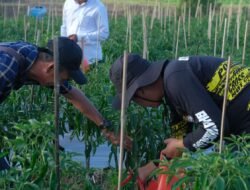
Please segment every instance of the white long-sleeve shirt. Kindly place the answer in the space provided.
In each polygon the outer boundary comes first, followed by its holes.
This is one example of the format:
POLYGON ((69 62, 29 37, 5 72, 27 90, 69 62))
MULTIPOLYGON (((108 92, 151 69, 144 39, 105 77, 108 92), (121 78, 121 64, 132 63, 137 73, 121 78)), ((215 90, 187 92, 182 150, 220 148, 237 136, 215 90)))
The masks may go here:
POLYGON ((61 36, 65 36, 67 37, 74 34, 77 35, 78 43, 82 48, 83 52, 84 58, 88 60, 90 64, 95 62, 97 60, 102 60, 103 56, 102 53, 101 42, 107 39, 109 35, 109 30, 108 17, 106 8, 103 3, 98 0, 88 0, 87 2, 80 5, 73 0, 66 0, 64 4, 63 11, 63 22, 61 26, 61 36), (80 42, 83 40, 84 43, 80 42))

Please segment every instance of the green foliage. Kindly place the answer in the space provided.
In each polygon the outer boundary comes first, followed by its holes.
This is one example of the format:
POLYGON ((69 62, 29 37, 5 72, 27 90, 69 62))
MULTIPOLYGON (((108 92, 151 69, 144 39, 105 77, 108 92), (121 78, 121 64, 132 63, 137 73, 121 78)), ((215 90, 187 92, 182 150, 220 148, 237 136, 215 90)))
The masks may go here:
POLYGON ((203 15, 204 13, 208 14, 210 3, 213 6, 218 5, 218 0, 180 0, 180 4, 179 5, 180 7, 184 5, 185 3, 186 5, 186 6, 191 8, 191 14, 194 16, 197 10, 197 6, 201 6, 202 8, 203 15))
MULTIPOLYGON (((11 158, 16 167, 5 173, 1 173, 0 182, 0 188, 3 189, 12 186, 15 181, 15 188, 26 189, 49 188, 53 189, 55 185, 53 138, 54 134, 51 122, 52 118, 46 115, 53 113, 53 91, 35 86, 33 87, 25 87, 15 92, 1 105, 0 127, 0 145, 7 155, 13 149, 11 158), (25 122, 31 118, 37 118, 29 123, 25 122)), ((110 38, 103 43, 104 64, 99 65, 86 74, 90 83, 84 86, 78 86, 90 99, 105 117, 112 121, 114 130, 119 134, 119 112, 115 112, 111 107, 112 98, 115 94, 114 88, 109 79, 109 69, 114 60, 119 57, 128 46, 127 26, 127 19, 122 16, 110 18, 110 38)), ((158 158, 158 154, 164 145, 162 141, 170 136, 170 131, 162 126, 162 107, 152 109, 148 109, 132 104, 127 111, 127 132, 134 139, 132 152, 125 152, 124 159, 126 167, 137 168, 150 160, 158 158)), ((190 166, 192 163, 199 173, 197 177, 190 169, 186 178, 182 179, 183 183, 191 179, 196 180, 194 184, 197 189, 203 185, 209 185, 215 189, 227 187, 229 183, 234 182, 239 186, 244 184, 246 171, 234 171, 242 177, 239 179, 233 178, 228 182, 225 173, 218 174, 215 179, 205 173, 209 166, 213 166, 212 172, 218 171, 217 167, 222 168, 225 163, 224 158, 228 158, 232 166, 229 173, 237 169, 238 165, 243 159, 235 159, 226 154, 222 159, 217 153, 210 156, 201 156, 195 159, 190 156, 179 161, 173 168, 190 166), (218 166, 213 165, 216 160, 218 166), (206 169, 198 171, 204 167, 206 169)), ((198 19, 191 18, 190 34, 188 31, 188 22, 181 24, 180 30, 178 56, 195 55, 214 55, 215 30, 216 18, 212 22, 211 40, 207 36, 208 16, 206 15, 198 19), (185 44, 184 30, 186 32, 187 48, 185 44)), ((62 135, 66 130, 67 125, 73 130, 72 137, 78 137, 87 147, 84 153, 87 161, 95 152, 97 147, 105 141, 96 126, 63 99, 61 99, 60 115, 61 119, 60 126, 62 135)), ((151 17, 146 17, 148 36, 149 60, 153 61, 161 59, 173 59, 175 55, 177 39, 177 30, 178 20, 173 15, 162 21, 155 18, 152 30, 150 29, 151 17)), ((70 160, 70 155, 61 153, 61 162, 63 185, 66 189, 92 189, 92 184, 87 177, 87 173, 82 170, 81 166, 70 160)), ((27 31, 27 40, 36 44, 36 37, 38 29, 41 35, 37 45, 45 45, 47 40, 54 34, 59 34, 61 17, 55 17, 53 28, 49 23, 47 16, 42 20, 36 20, 30 17, 26 17, 27 31)), ((225 44, 225 55, 231 55, 235 62, 240 62, 242 58, 244 31, 244 25, 248 14, 243 11, 241 19, 240 38, 240 45, 238 50, 236 46, 236 18, 233 14, 225 44)), ((0 19, 0 27, 4 29, 0 31, 0 41, 25 40, 24 25, 24 16, 18 19, 10 18, 0 19)), ((142 54, 143 44, 143 36, 142 17, 137 15, 132 17, 132 52, 142 54)), ((223 23, 218 23, 217 49, 215 55, 220 57, 222 47, 223 23)), ((110 154, 109 159, 114 158, 118 167, 118 148, 110 144, 110 154)), ((108 179, 113 182, 104 187, 112 190, 117 182, 116 174, 111 173, 108 179)), ((246 54, 245 63, 250 63, 250 54, 246 54)), ((247 150, 242 150, 244 155, 249 154, 247 150)), ((246 52, 250 50, 247 43, 246 52)), ((90 167, 88 162, 86 168, 90 167)))
POLYGON ((162 172, 168 174, 171 176, 176 175, 176 176, 180 175, 180 169, 182 169, 182 173, 184 173, 184 177, 182 177, 174 186, 174 190, 178 187, 184 189, 191 189, 195 190, 206 189, 213 189, 224 190, 222 189, 233 190, 244 189, 246 190, 250 188, 250 147, 249 145, 250 135, 246 135, 242 136, 233 136, 230 138, 228 138, 228 143, 222 153, 215 152, 208 154, 204 154, 202 150, 198 151, 194 153, 186 152, 182 158, 177 158, 171 161, 163 161, 162 164, 167 165, 170 169, 166 172, 162 172))
MULTIPOLYGON (((55 189, 56 185, 55 171, 54 148, 54 130, 52 122, 53 116, 44 116, 43 121, 39 122, 36 120, 29 120, 29 122, 15 124, 10 128, 8 130, 8 135, 3 136, 2 144, 4 148, 1 150, 7 155, 9 155, 9 159, 12 166, 10 170, 0 172, 0 189, 18 189, 22 190, 31 189, 55 189)), ((76 189, 83 188, 85 187, 85 182, 89 179, 86 179, 86 172, 84 172, 83 168, 79 163, 72 161, 72 155, 62 152, 60 154, 60 166, 62 178, 61 182, 62 184, 62 189, 68 189, 72 187, 76 189)))

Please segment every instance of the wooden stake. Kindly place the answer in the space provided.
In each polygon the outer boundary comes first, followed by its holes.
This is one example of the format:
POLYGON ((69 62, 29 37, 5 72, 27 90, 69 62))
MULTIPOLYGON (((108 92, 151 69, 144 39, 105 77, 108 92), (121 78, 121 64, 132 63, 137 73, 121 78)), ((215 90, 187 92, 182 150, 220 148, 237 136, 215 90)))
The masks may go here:
POLYGON ((227 26, 227 18, 225 18, 224 27, 223 39, 222 48, 221 56, 223 59, 224 55, 225 41, 227 26))
POLYGON ((227 32, 227 36, 229 36, 230 27, 231 23, 232 13, 232 3, 231 3, 228 13, 228 27, 226 28, 228 28, 227 32))
POLYGON ((34 40, 36 40, 38 27, 38 17, 36 17, 35 27, 34 34, 34 40))
POLYGON ((126 126, 126 112, 125 114, 126 109, 125 104, 126 93, 126 89, 127 71, 127 65, 128 55, 126 51, 124 51, 123 69, 122 87, 121 105, 121 121, 120 138, 120 149, 119 162, 119 166, 118 183, 118 190, 122 189, 121 188, 122 175, 123 161, 124 145, 123 147, 124 138, 124 134, 126 126))
POLYGON ((179 17, 178 24, 177 34, 176 45, 175 58, 177 58, 178 54, 178 48, 179 38, 180 24, 181 17, 179 17))
POLYGON ((228 86, 229 82, 230 70, 231 64, 231 60, 230 55, 228 58, 227 69, 225 85, 224 92, 223 104, 222 111, 221 121, 220 132, 220 137, 219 150, 220 155, 221 153, 223 148, 223 144, 224 128, 225 118, 227 103, 228 86))
POLYGON ((21 0, 18 0, 18 4, 17 13, 17 18, 19 18, 20 10, 20 6, 21 0))
POLYGON ((215 30, 214 45, 214 56, 216 56, 217 52, 216 54, 217 50, 217 37, 218 23, 218 19, 220 18, 216 17, 216 21, 215 30))
POLYGON ((195 17, 196 18, 197 18, 199 10, 200 4, 200 0, 198 0, 196 8, 195 17))
POLYGON ((54 101, 54 105, 55 121, 54 119, 55 127, 55 148, 56 174, 57 190, 60 190, 60 168, 59 149, 59 94, 60 83, 59 66, 59 61, 58 42, 58 38, 55 38, 53 42, 54 46, 53 50, 54 54, 54 62, 55 66, 54 73, 54 95, 55 99, 54 101))
MULTIPOLYGON (((176 48, 175 50, 176 44, 176 32, 177 20, 177 16, 176 9, 174 9, 174 24, 173 28, 174 26, 173 39, 173 46, 172 44, 173 48, 173 54, 175 54, 176 48)), ((169 26, 171 26, 170 24, 169 26)))
POLYGON ((188 47, 187 46, 186 31, 185 26, 185 19, 186 18, 182 17, 183 23, 183 29, 184 37, 185 49, 187 50, 188 47))
POLYGON ((243 50, 242 59, 242 63, 244 66, 245 62, 245 58, 246 46, 247 37, 248 27, 248 19, 246 22, 245 28, 244 43, 243 50))
POLYGON ((132 17, 131 12, 130 10, 129 19, 129 53, 133 52, 132 51, 132 17))
POLYGON ((4 5, 4 14, 3 23, 3 27, 5 27, 7 14, 7 9, 5 3, 4 5))
POLYGON ((212 5, 210 2, 209 11, 208 28, 208 34, 209 48, 211 44, 211 35, 212 21, 212 5))
POLYGON ((148 55, 147 39, 147 30, 146 21, 146 17, 144 9, 143 8, 142 15, 142 24, 143 28, 142 26, 143 32, 143 58, 146 59, 147 59, 148 55))
POLYGON ((236 40, 237 47, 237 51, 239 49, 240 43, 240 31, 241 17, 241 6, 242 0, 239 2, 238 8, 237 19, 237 42, 236 40))
POLYGON ((53 3, 51 14, 52 12, 51 19, 52 19, 51 23, 51 27, 52 31, 51 32, 51 36, 54 36, 54 32, 55 30, 54 29, 55 25, 54 27, 55 23, 54 25, 55 18, 54 13, 54 5, 53 3))
POLYGON ((49 34, 50 26, 51 14, 51 10, 52 12, 51 8, 51 4, 49 7, 48 15, 47 28, 47 37, 49 34))
POLYGON ((23 19, 24 28, 24 41, 27 41, 27 27, 26 16, 25 14, 23 18, 24 20, 23 19))
POLYGON ((190 40, 190 33, 191 19, 191 6, 189 3, 189 7, 188 20, 188 40, 190 40))
POLYGON ((151 19, 150 29, 152 30, 153 28, 154 21, 156 16, 157 6, 157 1, 156 1, 153 11, 153 13, 151 19))

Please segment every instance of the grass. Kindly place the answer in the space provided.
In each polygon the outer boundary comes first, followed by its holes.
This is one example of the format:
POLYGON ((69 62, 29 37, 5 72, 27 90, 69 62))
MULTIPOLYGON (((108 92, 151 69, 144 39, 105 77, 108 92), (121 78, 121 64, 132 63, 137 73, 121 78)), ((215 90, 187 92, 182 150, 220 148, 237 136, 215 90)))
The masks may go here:
MULTIPOLYGON (((157 1, 164 4, 170 3, 171 4, 179 4, 181 0, 152 0, 154 1, 150 0, 129 0, 125 1, 121 0, 103 0, 103 2, 108 3, 118 3, 125 4, 123 3, 138 4, 145 4, 154 5, 156 1, 157 1)), ((230 5, 232 3, 234 5, 235 5, 239 4, 240 0, 218 0, 218 2, 223 4, 224 5, 230 5)), ((250 6, 250 1, 248 0, 242 0, 242 5, 246 5, 250 6)))

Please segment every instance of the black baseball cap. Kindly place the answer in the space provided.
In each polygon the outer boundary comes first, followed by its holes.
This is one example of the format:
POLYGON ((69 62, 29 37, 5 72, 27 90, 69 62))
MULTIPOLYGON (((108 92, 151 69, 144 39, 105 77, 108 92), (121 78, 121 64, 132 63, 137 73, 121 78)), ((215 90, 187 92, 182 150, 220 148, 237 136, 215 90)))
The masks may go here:
MULTIPOLYGON (((83 84, 87 83, 87 80, 85 76, 81 70, 80 66, 82 61, 82 51, 79 45, 75 42, 66 37, 58 37, 58 42, 59 60, 59 64, 61 68, 66 69, 69 73, 70 78, 72 78, 75 82, 79 84, 83 84)), ((53 56, 53 40, 49 40, 47 46, 48 50, 53 56)))
MULTIPOLYGON (((146 86, 151 84, 157 80, 160 76, 164 63, 168 60, 157 61, 152 63, 141 57, 140 55, 136 54, 128 54, 127 63, 127 73, 126 86, 125 107, 127 107, 128 106, 130 101, 138 88, 146 86)), ((110 78, 114 85, 116 89, 117 94, 113 101, 112 106, 116 109, 120 109, 121 107, 121 98, 122 88, 123 66, 123 56, 121 56, 114 62, 110 69, 110 78)))

